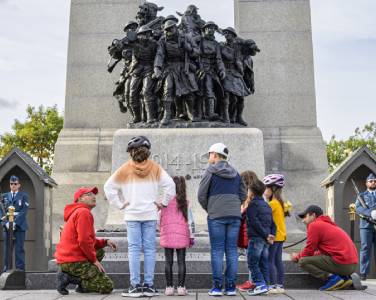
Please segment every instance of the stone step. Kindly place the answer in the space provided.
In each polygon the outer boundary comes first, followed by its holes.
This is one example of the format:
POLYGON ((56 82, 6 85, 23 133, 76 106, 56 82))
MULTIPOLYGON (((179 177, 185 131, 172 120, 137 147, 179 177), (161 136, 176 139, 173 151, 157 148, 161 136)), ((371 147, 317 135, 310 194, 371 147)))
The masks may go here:
MULTIPOLYGON (((26 285, 27 289, 35 290, 42 289, 56 289, 56 273, 50 272, 26 272, 26 285)), ((285 273, 285 287, 288 289, 317 289, 322 283, 316 279, 305 273, 285 273)), ((212 273, 186 273, 186 285, 188 289, 210 289, 212 286, 212 273)), ((128 287, 129 283, 129 273, 109 273, 109 275, 114 282, 116 289, 123 289, 128 287)), ((155 287, 161 291, 165 288, 165 273, 155 273, 154 281, 155 287)), ((238 283, 243 282, 248 279, 248 273, 238 273, 238 283)), ((177 275, 174 278, 174 283, 177 284, 177 275)), ((72 285, 68 288, 74 288, 72 285)))
MULTIPOLYGON (((209 253, 210 251, 210 244, 209 239, 207 235, 198 235, 200 236, 195 236, 195 245, 187 250, 187 252, 205 252, 209 253)), ((118 252, 128 252, 128 241, 124 233, 120 233, 123 235, 121 236, 110 236, 112 237, 104 236, 103 238, 109 238, 115 242, 117 244, 118 248, 118 252)), ((301 249, 304 245, 303 243, 288 249, 286 249, 286 252, 296 251, 301 249)), ((164 249, 160 247, 160 240, 158 236, 156 239, 156 243, 158 248, 158 252, 164 253, 164 249)), ((283 246, 288 246, 292 244, 292 242, 286 242, 283 246)), ((56 245, 53 246, 53 247, 53 253, 55 250, 56 245)), ((101 237, 98 236, 98 238, 102 238, 101 237)))
MULTIPOLYGON (((110 273, 129 273, 128 253, 116 253, 106 253, 106 255, 102 262, 102 264, 106 271, 110 273)), ((187 273, 210 273, 211 271, 210 253, 187 253, 186 258, 187 273)), ((289 260, 288 254, 284 253, 283 256, 284 267, 286 273, 302 273, 297 264, 289 260)), ((165 258, 163 253, 156 253, 156 259, 155 272, 159 273, 163 273, 165 269, 165 258)), ((238 270, 240 273, 244 273, 248 272, 248 269, 246 257, 242 255, 238 259, 238 270)), ((57 272, 57 267, 56 260, 49 260, 48 271, 57 272)), ((177 272, 177 268, 176 255, 173 266, 174 272, 177 272)), ((141 270, 143 270, 143 254, 140 258, 141 262, 141 270)))

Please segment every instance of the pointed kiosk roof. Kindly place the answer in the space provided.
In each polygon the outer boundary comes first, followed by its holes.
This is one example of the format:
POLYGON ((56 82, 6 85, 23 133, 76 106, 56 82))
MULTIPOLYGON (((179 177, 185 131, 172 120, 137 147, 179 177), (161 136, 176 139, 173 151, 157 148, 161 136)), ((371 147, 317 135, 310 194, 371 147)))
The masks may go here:
POLYGON ((36 174, 39 179, 47 185, 51 186, 52 187, 56 187, 57 185, 56 181, 46 172, 45 172, 43 168, 38 165, 30 155, 19 149, 20 148, 14 147, 0 162, 0 168, 9 160, 16 156, 29 166, 32 171, 36 174))
POLYGON ((368 155, 370 159, 376 163, 376 154, 371 151, 367 146, 362 146, 362 147, 358 149, 352 153, 341 163, 334 169, 330 175, 321 182, 321 186, 327 186, 331 184, 338 179, 343 172, 359 157, 363 155, 368 155))

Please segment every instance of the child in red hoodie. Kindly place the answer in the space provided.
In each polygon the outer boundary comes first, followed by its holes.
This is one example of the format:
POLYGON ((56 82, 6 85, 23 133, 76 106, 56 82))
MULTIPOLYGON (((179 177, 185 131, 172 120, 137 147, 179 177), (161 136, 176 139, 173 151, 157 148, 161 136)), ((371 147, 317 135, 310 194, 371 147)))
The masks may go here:
POLYGON ((311 205, 303 212, 298 215, 307 226, 307 240, 305 248, 299 253, 291 253, 291 260, 298 262, 300 267, 315 277, 324 280, 325 284, 319 289, 327 291, 343 289, 351 285, 352 281, 350 275, 355 272, 358 262, 358 255, 356 247, 348 235, 327 216, 324 216, 321 208, 315 205, 311 205))
POLYGON ((68 204, 64 210, 64 219, 65 223, 63 231, 61 233, 60 241, 56 248, 55 257, 59 266, 59 270, 57 276, 57 289, 60 294, 65 295, 69 293, 66 288, 69 283, 78 284, 77 292, 97 292, 105 294, 110 293, 113 289, 113 282, 105 273, 104 269, 100 262, 104 256, 103 248, 109 246, 115 251, 117 247, 111 240, 96 238, 94 228, 94 219, 90 210, 96 206, 96 200, 95 196, 98 192, 97 187, 91 188, 79 188, 74 195, 74 203, 68 204))

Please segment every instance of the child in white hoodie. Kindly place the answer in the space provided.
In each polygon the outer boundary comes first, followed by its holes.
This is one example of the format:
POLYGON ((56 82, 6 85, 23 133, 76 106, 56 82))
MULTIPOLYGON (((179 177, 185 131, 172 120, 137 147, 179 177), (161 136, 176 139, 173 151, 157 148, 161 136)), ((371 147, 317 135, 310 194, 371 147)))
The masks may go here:
POLYGON ((175 196, 175 185, 172 179, 162 167, 149 158, 151 145, 149 140, 143 136, 139 136, 131 139, 128 143, 127 152, 129 152, 131 159, 121 166, 107 181, 104 186, 104 191, 110 204, 114 205, 120 209, 124 209, 124 219, 126 223, 128 243, 128 250, 130 274, 130 285, 129 289, 123 292, 122 296, 128 297, 155 296, 157 292, 153 285, 155 264, 156 248, 156 230, 158 215, 158 209, 168 205, 169 201, 175 196), (144 250, 144 282, 141 286, 140 271, 140 259, 141 249, 144 250), (159 193, 162 189, 162 199, 159 198, 159 193))

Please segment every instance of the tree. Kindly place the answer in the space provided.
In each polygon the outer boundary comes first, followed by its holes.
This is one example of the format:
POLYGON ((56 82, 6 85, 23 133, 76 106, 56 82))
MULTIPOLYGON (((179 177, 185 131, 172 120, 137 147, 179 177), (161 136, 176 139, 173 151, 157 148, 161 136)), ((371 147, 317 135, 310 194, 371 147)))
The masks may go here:
POLYGON ((14 125, 12 126, 13 132, 0 135, 0 157, 4 157, 13 147, 17 147, 29 154, 49 175, 52 170, 55 144, 59 133, 63 126, 63 117, 59 115, 56 105, 52 107, 47 107, 41 106, 37 109, 29 105, 26 110, 27 114, 26 122, 22 123, 16 119, 14 125))
POLYGON ((346 140, 337 140, 335 136, 332 136, 330 141, 327 145, 327 155, 329 166, 330 172, 332 171, 354 151, 363 146, 367 146, 371 151, 376 152, 376 122, 372 122, 366 125, 361 129, 356 127, 354 134, 346 140))

